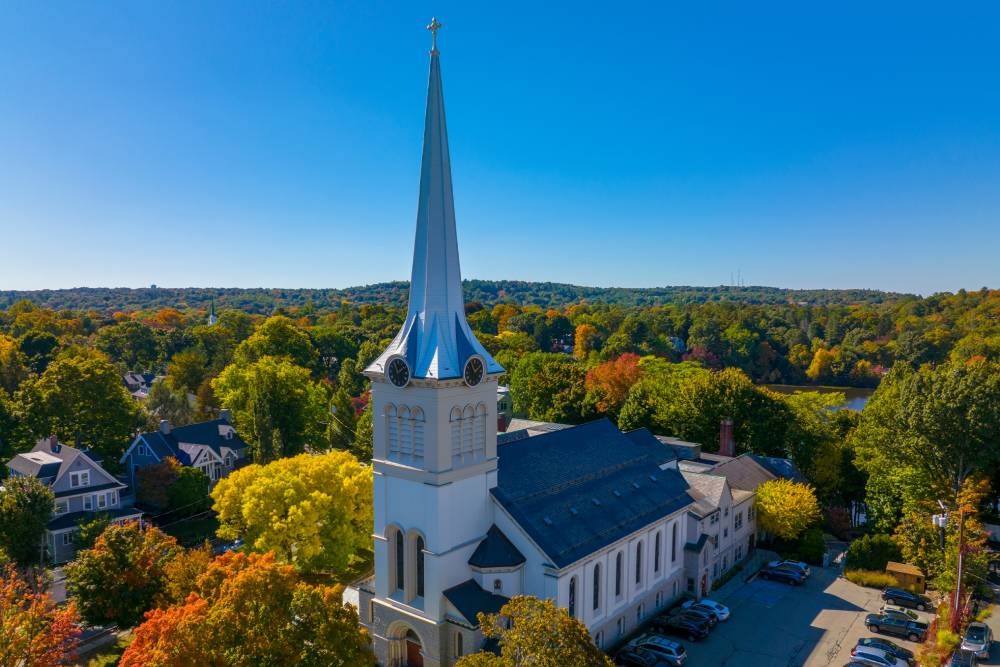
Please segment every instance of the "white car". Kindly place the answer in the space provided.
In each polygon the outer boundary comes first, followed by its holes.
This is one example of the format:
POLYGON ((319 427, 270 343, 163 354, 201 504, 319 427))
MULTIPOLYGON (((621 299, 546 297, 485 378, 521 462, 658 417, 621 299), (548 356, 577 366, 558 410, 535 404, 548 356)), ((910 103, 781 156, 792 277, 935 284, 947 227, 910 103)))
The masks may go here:
POLYGON ((884 650, 872 647, 858 646, 851 653, 851 659, 852 663, 859 663, 876 667, 908 667, 908 663, 905 660, 897 658, 884 650))
POLYGON ((713 612, 720 621, 728 620, 730 613, 729 608, 713 600, 706 598, 699 600, 689 600, 681 604, 682 609, 695 608, 701 608, 713 612))

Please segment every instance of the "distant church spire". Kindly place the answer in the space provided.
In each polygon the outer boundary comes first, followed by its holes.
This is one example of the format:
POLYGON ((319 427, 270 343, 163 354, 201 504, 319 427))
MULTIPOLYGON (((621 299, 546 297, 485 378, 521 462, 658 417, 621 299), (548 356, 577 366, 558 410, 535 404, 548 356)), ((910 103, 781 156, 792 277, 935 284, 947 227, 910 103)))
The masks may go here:
POLYGON ((391 357, 401 356, 406 359, 413 378, 460 378, 466 361, 473 355, 482 356, 488 373, 500 373, 504 370, 487 352, 472 333, 465 318, 456 230, 451 170, 437 39, 437 33, 442 26, 435 18, 427 28, 432 32, 432 43, 416 229, 408 309, 406 321, 389 348, 365 370, 382 373, 391 357))
POLYGON ((215 311, 214 298, 210 303, 210 308, 208 318, 208 325, 211 326, 217 324, 217 319, 215 311))

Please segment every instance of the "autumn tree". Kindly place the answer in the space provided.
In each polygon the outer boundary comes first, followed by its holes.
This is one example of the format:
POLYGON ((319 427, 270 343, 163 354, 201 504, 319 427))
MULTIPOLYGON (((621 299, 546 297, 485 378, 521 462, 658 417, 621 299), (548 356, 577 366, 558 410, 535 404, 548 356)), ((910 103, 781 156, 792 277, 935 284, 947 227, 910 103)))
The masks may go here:
POLYGON ((342 587, 312 586, 301 581, 293 567, 278 563, 272 554, 244 554, 232 552, 215 559, 195 578, 192 591, 181 605, 149 611, 145 620, 135 631, 133 642, 122 657, 121 667, 160 667, 195 664, 211 666, 236 665, 301 665, 307 667, 369 667, 375 663, 369 639, 354 608, 341 603, 342 587))
POLYGON ((201 545, 183 550, 165 564, 164 571, 166 579, 161 595, 157 600, 157 606, 161 608, 184 605, 189 595, 196 590, 197 580, 209 567, 215 557, 210 545, 207 541, 201 545))
POLYGON ((632 353, 626 353, 614 360, 602 363, 592 368, 587 372, 585 385, 588 393, 593 395, 595 404, 598 411, 616 416, 624 403, 631 388, 641 377, 641 371, 639 365, 640 356, 632 353))
POLYGON ((305 454, 275 461, 266 465, 254 464, 235 471, 220 481, 211 492, 220 524, 218 535, 226 539, 243 538, 249 548, 260 552, 273 551, 279 559, 307 572, 320 571, 344 572, 357 555, 370 549, 370 535, 373 518, 372 497, 372 472, 348 452, 336 450, 319 455, 305 454))
POLYGON ((128 393, 116 368, 99 352, 82 348, 72 348, 59 355, 36 380, 24 382, 17 398, 26 416, 25 420, 33 435, 38 438, 56 435, 60 441, 75 442, 78 437, 81 444, 96 450, 103 456, 105 467, 114 468, 123 452, 138 421, 138 411, 135 402, 128 393))
POLYGON ((142 619, 143 614, 163 592, 166 583, 165 566, 181 551, 176 540, 150 525, 141 526, 134 521, 122 525, 116 524, 109 525, 95 542, 93 548, 79 552, 75 560, 66 567, 67 590, 76 602, 84 621, 94 625, 114 623, 124 628, 132 627, 142 619))
POLYGON ((23 577, 13 565, 0 566, 0 667, 57 667, 73 665, 76 661, 76 652, 81 632, 75 606, 71 604, 61 607, 54 602, 49 593, 44 592, 44 582, 40 576, 32 580, 23 577))
POLYGON ((575 328, 574 343, 574 355, 579 359, 586 360, 591 352, 596 352, 600 344, 600 333, 594 325, 587 323, 581 323, 575 328))
POLYGON ((755 503, 758 528, 786 540, 794 540, 820 518, 820 510, 816 496, 811 486, 781 478, 777 478, 763 483, 757 487, 755 503))
POLYGON ((499 615, 479 613, 478 618, 484 635, 499 642, 500 656, 485 651, 464 656, 456 663, 456 667, 518 667, 525 665, 540 667, 562 667, 569 665, 584 667, 612 667, 613 663, 592 641, 586 626, 550 601, 522 595, 511 598, 501 609, 499 615))
POLYGON ((234 424, 248 442, 253 460, 259 463, 303 452, 307 445, 317 445, 325 440, 324 426, 327 419, 327 394, 323 387, 312 380, 310 371, 282 357, 266 356, 251 362, 238 362, 230 365, 211 383, 221 404, 232 410, 234 424))
POLYGON ((201 347, 193 347, 178 352, 172 356, 167 367, 167 380, 171 389, 183 395, 187 393, 195 393, 208 374, 208 355, 201 347))
POLYGON ((0 548, 12 559, 22 565, 40 562, 41 546, 46 527, 53 514, 54 495, 50 487, 33 477, 17 476, 3 480, 3 490, 0 494, 0 548))
POLYGON ((27 357, 20 348, 15 340, 9 337, 0 335, 0 389, 12 394, 16 391, 24 380, 29 376, 30 370, 27 357))

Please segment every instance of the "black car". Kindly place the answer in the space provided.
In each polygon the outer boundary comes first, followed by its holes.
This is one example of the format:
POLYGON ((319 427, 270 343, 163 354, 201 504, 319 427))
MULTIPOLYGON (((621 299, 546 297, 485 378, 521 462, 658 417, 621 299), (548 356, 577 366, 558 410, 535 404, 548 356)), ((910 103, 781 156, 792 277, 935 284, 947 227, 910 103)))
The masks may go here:
POLYGON ((892 604, 915 609, 919 611, 923 611, 932 607, 931 601, 925 596, 916 594, 902 589, 894 588, 886 588, 882 593, 881 598, 888 604, 892 604))
POLYGON ((673 662, 665 657, 641 648, 635 648, 622 651, 615 657, 615 663, 620 667, 677 667, 680 663, 673 662))
POLYGON ((650 624, 650 628, 656 631, 683 637, 685 637, 691 641, 698 641, 708 636, 709 632, 709 626, 707 622, 695 618, 675 615, 673 616, 664 616, 656 617, 650 624))
POLYGON ((959 649, 953 653, 948 663, 948 667, 977 667, 979 663, 975 653, 959 649))
POLYGON ((913 652, 887 639, 870 637, 872 638, 863 638, 859 639, 857 646, 861 646, 880 649, 886 651, 886 653, 895 657, 903 660, 910 664, 915 664, 915 657, 913 652))
POLYGON ((714 627, 718 621, 718 616, 710 610, 692 607, 686 608, 677 607, 669 611, 667 615, 674 616, 682 616, 706 622, 710 627, 714 627))
POLYGON ((902 637, 914 642, 923 642, 927 636, 928 624, 903 618, 896 615, 880 614, 867 614, 865 622, 867 628, 872 632, 888 634, 902 637))
POLYGON ((804 581, 806 577, 802 572, 796 569, 789 568, 785 568, 778 566, 766 566, 760 570, 759 575, 762 579, 778 581, 794 585, 801 585, 804 581))

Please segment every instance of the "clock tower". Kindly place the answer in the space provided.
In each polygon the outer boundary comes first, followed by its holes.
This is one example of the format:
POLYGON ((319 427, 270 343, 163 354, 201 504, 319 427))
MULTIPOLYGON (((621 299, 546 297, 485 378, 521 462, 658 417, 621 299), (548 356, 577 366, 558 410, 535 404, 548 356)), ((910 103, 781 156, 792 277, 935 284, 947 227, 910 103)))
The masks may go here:
POLYGON ((428 28, 434 37, 431 52, 419 194, 408 309, 404 323, 387 349, 363 371, 371 381, 373 432, 375 583, 370 609, 361 613, 372 633, 380 661, 388 665, 417 663, 429 665, 450 664, 443 649, 444 591, 470 578, 468 559, 491 525, 489 490, 496 485, 497 378, 504 371, 473 334, 466 320, 460 273, 449 151, 436 35, 441 26, 435 19, 428 28))

